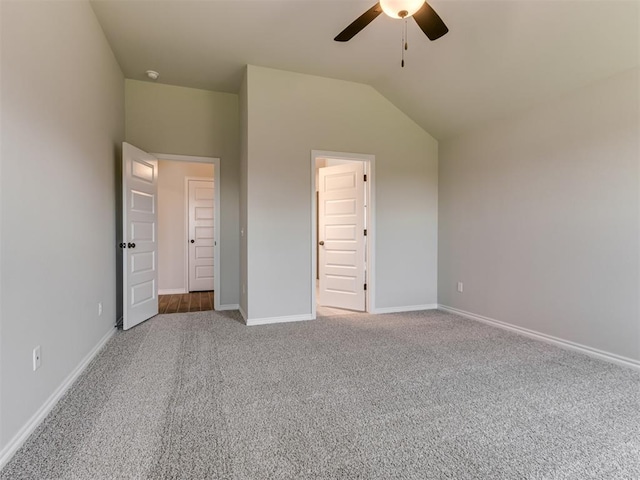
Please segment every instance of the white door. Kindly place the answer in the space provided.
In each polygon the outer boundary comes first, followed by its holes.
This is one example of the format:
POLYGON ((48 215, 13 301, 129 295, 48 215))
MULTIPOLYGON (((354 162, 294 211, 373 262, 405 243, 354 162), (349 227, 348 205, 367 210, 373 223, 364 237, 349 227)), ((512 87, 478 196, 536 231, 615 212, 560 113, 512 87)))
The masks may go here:
POLYGON ((150 318, 158 313, 157 281, 157 191, 158 163, 155 157, 127 143, 123 143, 123 230, 124 240, 121 246, 123 250, 123 327, 125 331, 150 318))
POLYGON ((209 291, 214 290, 214 181, 188 180, 189 240, 189 291, 209 291))
POLYGON ((318 177, 319 185, 319 257, 319 305, 361 311, 365 311, 365 248, 364 215, 364 168, 362 162, 354 162, 349 164, 320 168, 318 177))

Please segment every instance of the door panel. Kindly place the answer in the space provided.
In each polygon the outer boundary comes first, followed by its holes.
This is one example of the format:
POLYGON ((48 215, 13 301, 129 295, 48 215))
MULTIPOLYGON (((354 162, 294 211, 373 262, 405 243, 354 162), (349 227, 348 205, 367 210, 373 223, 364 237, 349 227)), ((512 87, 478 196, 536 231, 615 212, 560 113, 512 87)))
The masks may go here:
POLYGON ((123 259, 123 328, 126 330, 150 318, 158 313, 157 283, 157 243, 156 239, 157 221, 157 185, 158 167, 157 158, 127 143, 123 143, 123 230, 124 234, 123 245, 124 250, 123 259))
POLYGON ((357 252, 353 251, 344 251, 335 250, 331 251, 325 252, 325 265, 330 266, 340 266, 347 267, 355 265, 357 261, 356 256, 357 252))
POLYGON ((189 291, 208 291, 214 289, 214 244, 215 240, 214 221, 214 181, 189 180, 188 184, 189 196, 189 270, 189 291))
POLYGON ((154 230, 155 224, 152 222, 131 222, 131 235, 132 233, 131 241, 155 241, 154 235, 155 231, 154 230))
POLYGON ((319 305, 361 311, 365 311, 365 252, 364 229, 364 168, 361 162, 354 163, 319 169, 319 193, 318 198, 319 206, 318 239, 321 244, 319 248, 319 305))
MULTIPOLYGON (((355 243, 357 242, 357 225, 327 225, 325 228, 325 241, 343 241, 355 243)), ((335 221, 335 217, 332 219, 335 221)))
POLYGON ((212 249, 208 247, 195 247, 195 258, 198 259, 213 259, 214 255, 212 249))
MULTIPOLYGON (((198 220, 209 220, 213 219, 213 207, 196 207, 195 212, 195 219, 198 220)), ((212 200, 210 199, 206 199, 210 201, 212 200)))
POLYGON ((150 280, 150 281, 142 283, 136 285, 131 288, 132 295, 131 296, 131 305, 135 307, 151 302, 155 296, 155 280, 150 280))
POLYGON ((196 277, 199 278, 212 278, 213 276, 213 266, 196 266, 196 277))

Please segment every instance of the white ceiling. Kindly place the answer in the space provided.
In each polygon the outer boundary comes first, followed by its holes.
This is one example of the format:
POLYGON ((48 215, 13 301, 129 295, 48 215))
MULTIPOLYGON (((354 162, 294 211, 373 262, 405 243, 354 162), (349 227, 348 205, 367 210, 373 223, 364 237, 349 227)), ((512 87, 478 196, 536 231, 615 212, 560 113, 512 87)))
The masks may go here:
POLYGON ((244 65, 250 64, 359 82, 370 84, 435 137, 442 139, 487 120, 500 117, 630 68, 640 65, 640 0, 433 0, 429 2, 449 27, 450 32, 435 42, 429 41, 410 18, 408 28, 409 48, 404 69, 400 67, 402 21, 380 16, 348 43, 333 42, 333 37, 357 17, 374 4, 375 0, 93 0, 92 5, 126 77, 145 80, 144 72, 149 69, 160 71, 160 83, 237 93, 244 65))

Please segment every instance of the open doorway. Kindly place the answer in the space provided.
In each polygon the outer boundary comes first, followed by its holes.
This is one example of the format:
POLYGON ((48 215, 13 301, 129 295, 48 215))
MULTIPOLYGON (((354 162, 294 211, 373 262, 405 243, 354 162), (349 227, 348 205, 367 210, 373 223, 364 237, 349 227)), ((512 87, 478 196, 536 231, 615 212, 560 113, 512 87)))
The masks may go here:
POLYGON ((375 233, 373 216, 374 190, 374 156, 333 152, 312 151, 312 158, 312 309, 313 316, 341 315, 360 312, 370 312, 374 310, 373 282, 375 233))
POLYGON ((218 241, 220 228, 219 159, 208 157, 199 157, 176 155, 154 154, 158 159, 158 290, 160 313, 168 313, 211 310, 218 307, 220 278, 219 249, 218 241))

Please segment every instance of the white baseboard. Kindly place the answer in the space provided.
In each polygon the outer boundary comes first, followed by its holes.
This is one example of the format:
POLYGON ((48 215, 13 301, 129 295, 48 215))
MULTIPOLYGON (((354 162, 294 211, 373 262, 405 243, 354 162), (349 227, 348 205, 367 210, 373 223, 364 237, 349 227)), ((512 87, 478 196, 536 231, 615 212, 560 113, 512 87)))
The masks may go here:
POLYGON ((240 308, 239 304, 223 304, 225 305, 220 305, 215 309, 218 311, 235 310, 239 310, 240 308))
POLYGON ((242 317, 245 322, 245 325, 247 322, 247 317, 248 317, 246 313, 240 304, 238 307, 238 309, 240 312, 242 317))
POLYGON ((245 316, 245 322, 247 326, 267 325, 268 324, 282 323, 313 320, 315 319, 312 314, 303 314, 301 315, 296 315, 277 317, 270 317, 254 319, 248 319, 247 320, 245 316))
POLYGON ((79 376, 112 336, 116 333, 116 328, 111 328, 109 332, 101 338, 94 348, 87 354, 44 403, 0 452, 0 470, 4 467, 15 453, 24 443, 33 432, 50 412, 56 404, 67 391, 79 376))
POLYGON ((377 308, 369 313, 379 314, 394 313, 414 311, 429 310, 433 310, 438 308, 438 304, 426 304, 424 305, 401 306, 395 307, 389 307, 377 308))
POLYGON ((612 363, 636 370, 640 371, 640 361, 621 356, 573 342, 549 335, 525 328, 517 326, 501 321, 479 315, 444 305, 438 305, 438 309, 459 315, 469 319, 481 322, 517 333, 522 335, 567 349, 575 351, 612 363))
POLYGON ((189 293, 183 288, 181 289, 159 289, 158 291, 158 295, 167 295, 180 294, 184 294, 189 293))

